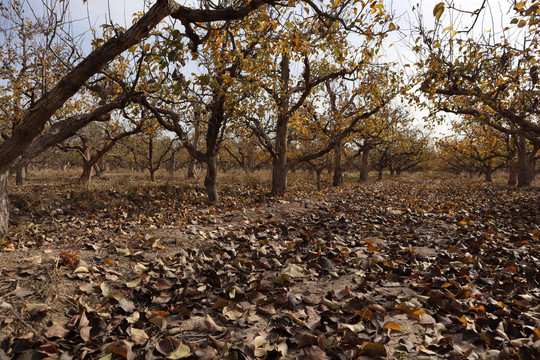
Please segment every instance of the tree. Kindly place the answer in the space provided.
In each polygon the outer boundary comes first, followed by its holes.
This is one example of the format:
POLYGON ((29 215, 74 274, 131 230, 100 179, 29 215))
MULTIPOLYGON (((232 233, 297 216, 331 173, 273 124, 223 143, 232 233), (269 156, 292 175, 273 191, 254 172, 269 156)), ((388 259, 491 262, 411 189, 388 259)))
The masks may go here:
POLYGON ((485 175, 485 182, 492 182, 492 176, 495 171, 507 165, 512 156, 508 153, 507 140, 507 136, 492 128, 470 120, 466 123, 456 122, 453 123, 453 129, 455 134, 439 141, 438 146, 442 151, 442 157, 445 162, 455 168, 460 170, 464 170, 470 173, 475 172, 485 175))
POLYGON ((123 146, 132 154, 134 162, 139 166, 148 170, 150 175, 150 180, 155 182, 155 172, 168 162, 174 161, 173 156, 176 151, 179 151, 174 146, 177 139, 166 136, 159 128, 154 127, 150 127, 133 137, 130 141, 123 142, 123 146))
MULTIPOLYGON (((172 0, 157 0, 154 5, 127 30, 121 30, 112 38, 105 41, 75 65, 66 70, 63 76, 58 76, 58 82, 48 87, 46 91, 38 96, 23 110, 23 114, 15 127, 7 138, 2 139, 0 146, 0 233, 4 233, 8 227, 9 214, 7 197, 9 168, 18 157, 22 155, 32 142, 42 134, 46 124, 53 115, 65 105, 67 101, 81 89, 88 80, 102 69, 113 59, 148 36, 162 20, 168 17, 176 19, 184 26, 185 34, 180 37, 190 38, 193 50, 204 40, 193 27, 200 23, 237 20, 244 17, 254 10, 267 3, 275 3, 270 0, 254 0, 250 2, 236 2, 217 4, 204 3, 210 6, 198 8, 192 8, 181 5, 172 0)), ((105 115, 108 111, 108 104, 102 104, 83 115, 93 118, 105 115)), ((48 7, 48 15, 57 20, 52 28, 57 30, 63 25, 61 19, 54 17, 54 9, 48 7)), ((58 31, 53 31, 52 35, 57 35, 58 31)), ((291 2, 289 6, 294 6, 295 2, 291 2)), ((69 121, 65 126, 72 125, 69 121)), ((78 117, 70 120, 77 121, 78 117)))
POLYGON ((75 151, 80 155, 82 162, 82 173, 80 177, 80 183, 83 185, 89 185, 92 177, 92 170, 119 141, 125 138, 138 133, 142 131, 145 119, 132 120, 124 123, 126 119, 119 119, 119 122, 94 123, 84 128, 78 132, 76 136, 70 138, 66 144, 58 145, 61 149, 67 151, 71 150, 75 151))
MULTIPOLYGON (((419 29, 420 35, 414 48, 421 58, 417 63, 422 91, 432 102, 436 110, 463 115, 473 116, 478 121, 504 133, 516 136, 520 145, 518 153, 519 162, 518 186, 528 186, 531 182, 531 170, 534 166, 525 150, 529 144, 540 145, 539 103, 540 87, 538 80, 538 62, 540 58, 539 35, 535 14, 539 4, 527 6, 527 0, 515 4, 515 17, 501 29, 474 29, 475 22, 469 27, 458 28, 460 24, 452 23, 443 29, 442 23, 444 10, 448 8, 455 13, 462 11, 449 4, 439 3, 434 10, 437 22, 434 30, 427 30, 420 22, 419 29)), ((471 12, 476 20, 486 10, 482 7, 471 12)))
POLYGON ((207 169, 204 183, 208 196, 208 200, 211 204, 218 202, 217 178, 218 170, 218 155, 225 133, 228 124, 243 95, 235 80, 241 70, 241 56, 231 56, 230 52, 234 47, 233 39, 229 35, 235 33, 240 27, 235 27, 231 25, 221 30, 214 31, 210 34, 211 40, 205 43, 197 57, 206 72, 196 78, 190 83, 185 82, 183 78, 179 79, 180 84, 184 89, 178 87, 178 81, 172 85, 177 87, 175 91, 164 90, 153 94, 150 99, 145 99, 143 103, 152 113, 164 128, 175 133, 192 158, 205 164, 207 169), (181 112, 170 108, 171 102, 191 109, 193 121, 194 135, 191 140, 189 136, 189 123, 186 118, 181 112), (205 133, 204 149, 198 149, 199 136, 205 133))
MULTIPOLYGON (((11 2, 7 8, 0 5, 0 45, 2 49, 0 56, 0 117, 0 131, 2 140, 9 139, 22 120, 25 110, 34 103, 36 99, 48 91, 57 77, 65 72, 70 62, 77 58, 77 48, 72 39, 64 36, 57 40, 53 34, 57 32, 58 18, 66 17, 66 6, 53 1, 48 4, 57 13, 43 16, 33 20, 29 18, 25 10, 24 3, 16 0, 11 2), (63 44, 69 44, 70 49, 65 48, 63 44)), ((22 172, 25 166, 19 166, 13 169, 17 176, 17 184, 22 184, 23 180, 22 172)), ((57 115, 60 116, 76 106, 76 102, 72 101, 66 105, 64 110, 57 115)))
MULTIPOLYGON (((369 4, 362 3, 353 11, 348 12, 346 7, 337 6, 335 14, 329 22, 321 21, 304 9, 290 14, 284 20, 277 22, 269 12, 263 22, 274 28, 272 34, 267 36, 261 51, 250 69, 246 69, 245 79, 253 84, 258 96, 257 103, 264 104, 264 108, 248 109, 245 117, 249 126, 272 157, 272 194, 276 196, 284 196, 287 188, 287 176, 289 169, 302 162, 322 156, 332 150, 337 138, 332 139, 330 144, 316 152, 293 160, 289 158, 289 134, 291 125, 296 113, 305 103, 315 89, 330 80, 351 74, 369 63, 378 50, 381 40, 389 29, 396 28, 391 22, 391 17, 385 12, 382 2, 373 2, 369 4), (363 43, 359 46, 359 50, 353 50, 347 40, 346 32, 353 30, 362 34, 363 43), (356 54, 359 58, 354 58, 348 54, 356 54), (348 26, 354 22, 354 29, 348 26), (342 14, 351 14, 351 18, 342 14)), ((379 99, 373 108, 365 113, 376 112, 386 99, 379 99)), ((345 137, 345 133, 337 137, 345 137)), ((253 27, 259 26, 254 22, 253 27)))
POLYGON ((270 164, 270 159, 267 153, 263 150, 254 136, 240 134, 235 131, 233 131, 230 137, 225 142, 223 146, 224 149, 231 158, 247 173, 253 173, 254 171, 262 169, 270 164))
POLYGON ((413 125, 414 120, 407 111, 400 107, 396 107, 387 109, 389 117, 393 119, 393 121, 386 122, 387 126, 381 143, 373 149, 370 159, 371 164, 378 172, 378 180, 382 179, 383 170, 386 168, 390 171, 390 175, 400 174, 404 171, 413 169, 426 160, 426 154, 428 146, 428 137, 413 125))

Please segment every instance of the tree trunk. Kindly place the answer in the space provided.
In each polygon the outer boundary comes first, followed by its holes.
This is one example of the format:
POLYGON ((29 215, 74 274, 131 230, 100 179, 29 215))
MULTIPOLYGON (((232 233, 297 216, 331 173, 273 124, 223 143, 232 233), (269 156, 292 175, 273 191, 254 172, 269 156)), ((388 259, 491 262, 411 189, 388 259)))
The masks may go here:
POLYGON ((325 169, 323 168, 316 170, 316 181, 317 189, 320 190, 322 189, 321 177, 322 171, 325 169))
POLYGON ((176 152, 174 148, 171 148, 171 157, 169 161, 169 165, 167 169, 169 174, 169 176, 173 177, 175 170, 176 172, 176 152))
POLYGON ((342 141, 340 141, 335 145, 334 150, 333 175, 333 186, 341 186, 343 183, 343 170, 342 159, 343 145, 342 141))
POLYGON ((9 223, 9 211, 8 188, 9 168, 10 167, 6 166, 0 169, 0 235, 6 233, 8 229, 9 223))
POLYGON ((253 173, 255 168, 255 164, 254 149, 251 145, 250 148, 250 150, 247 155, 246 166, 247 170, 249 173, 253 173))
POLYGON ((275 142, 276 153, 273 158, 272 177, 272 184, 271 195, 282 197, 286 194, 287 184, 288 167, 287 160, 287 135, 288 131, 287 126, 287 121, 281 118, 279 118, 275 142))
POLYGON ((81 175, 80 178, 80 183, 83 185, 87 186, 90 184, 92 173, 93 168, 93 164, 91 162, 83 161, 83 165, 82 166, 83 170, 81 175))
POLYGON ((149 169, 150 176, 150 180, 153 182, 155 182, 155 175, 156 169, 150 168, 152 169, 149 169))
POLYGON ((532 181, 531 170, 531 164, 534 168, 534 162, 533 160, 532 165, 527 153, 527 142, 526 138, 520 135, 517 140, 518 163, 517 176, 518 182, 517 187, 523 187, 530 186, 532 181))
POLYGON ((360 177, 359 181, 364 182, 368 180, 369 172, 369 150, 367 147, 362 150, 361 166, 360 177))
POLYGON ((379 167, 378 172, 378 179, 379 181, 382 180, 383 176, 383 168, 381 167, 379 167))
POLYGON ((214 155, 210 155, 206 162, 207 168, 206 177, 205 175, 204 185, 207 192, 208 197, 208 201, 210 204, 214 204, 218 202, 219 198, 218 199, 217 182, 217 175, 218 171, 217 166, 217 157, 214 155))
POLYGON ((275 196, 284 197, 287 187, 287 170, 288 172, 286 161, 280 157, 275 157, 273 161, 272 176, 272 185, 271 194, 275 196))
MULTIPOLYGON (((193 146, 196 150, 197 149, 199 145, 201 133, 201 114, 199 111, 195 111, 194 115, 195 117, 195 123, 194 125, 195 129, 194 131, 193 146)), ((195 171, 196 159, 192 156, 190 155, 187 172, 187 178, 190 179, 194 179, 195 177, 195 171)))
POLYGON ((517 164, 514 163, 509 166, 509 169, 508 186, 515 186, 517 183, 517 172, 518 174, 517 168, 517 164))
POLYGON ((485 172, 485 182, 492 183, 492 179, 493 169, 489 168, 487 168, 485 172))
POLYGON ((102 178, 106 170, 107 166, 105 159, 105 157, 101 157, 94 165, 94 168, 95 176, 99 178, 102 178))
POLYGON ((25 167, 21 167, 16 170, 16 185, 24 185, 25 177, 26 173, 25 172, 25 167))
POLYGON ((278 118, 277 120, 275 146, 275 154, 273 158, 272 181, 272 185, 271 194, 275 196, 284 197, 287 187, 287 178, 288 168, 287 159, 288 151, 287 147, 288 139, 288 116, 287 114, 289 110, 289 80, 290 76, 289 59, 288 55, 283 55, 280 65, 281 75, 281 90, 283 94, 281 100, 278 118))

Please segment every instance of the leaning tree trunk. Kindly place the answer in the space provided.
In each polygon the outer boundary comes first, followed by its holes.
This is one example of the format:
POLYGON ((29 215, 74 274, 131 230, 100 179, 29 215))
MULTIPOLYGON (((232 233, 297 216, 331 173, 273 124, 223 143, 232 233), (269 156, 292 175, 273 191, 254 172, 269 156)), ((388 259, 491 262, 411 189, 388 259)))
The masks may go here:
POLYGON ((214 155, 209 155, 206 161, 207 169, 204 184, 207 194, 209 203, 213 204, 217 203, 219 199, 218 195, 217 186, 217 175, 218 171, 217 164, 217 157, 214 155))
POLYGON ((360 176, 359 181, 364 182, 368 180, 369 172, 369 149, 365 147, 362 151, 361 165, 360 176))
POLYGON ((7 165, 6 167, 0 168, 0 234, 3 234, 7 232, 9 223, 8 190, 9 168, 7 165))
POLYGON ((340 141, 335 145, 334 150, 333 175, 333 181, 332 185, 335 186, 339 186, 343 184, 343 168, 342 159, 343 145, 342 141, 340 141))

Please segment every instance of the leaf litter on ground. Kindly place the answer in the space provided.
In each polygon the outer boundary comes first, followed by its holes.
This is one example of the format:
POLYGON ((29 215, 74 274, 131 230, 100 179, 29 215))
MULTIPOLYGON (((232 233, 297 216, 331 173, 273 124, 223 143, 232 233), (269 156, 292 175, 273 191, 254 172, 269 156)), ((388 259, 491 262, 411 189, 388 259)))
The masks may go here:
POLYGON ((540 199, 538 189, 515 189, 475 183, 440 181, 400 181, 396 180, 311 193, 293 191, 286 201, 264 200, 249 204, 230 197, 221 206, 208 208, 189 197, 184 199, 178 191, 151 191, 122 203, 115 196, 102 201, 117 203, 94 210, 65 212, 41 219, 21 233, 8 236, 2 245, 3 276, 0 280, 0 359, 86 358, 91 359, 347 359, 384 358, 499 359, 537 359, 540 355, 540 199))

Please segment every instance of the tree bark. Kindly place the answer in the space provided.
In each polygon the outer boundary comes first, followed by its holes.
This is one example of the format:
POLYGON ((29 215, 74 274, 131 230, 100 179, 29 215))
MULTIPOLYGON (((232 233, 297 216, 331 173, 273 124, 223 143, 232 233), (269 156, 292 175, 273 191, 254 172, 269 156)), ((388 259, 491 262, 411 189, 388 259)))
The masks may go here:
POLYGON ((92 176, 92 172, 94 163, 92 161, 88 161, 84 160, 82 166, 83 170, 82 173, 80 177, 80 183, 83 185, 87 186, 90 184, 92 176))
POLYGON ((519 135, 517 139, 516 144, 517 145, 518 161, 517 178, 518 182, 517 187, 526 187, 531 185, 533 179, 534 169, 534 155, 533 153, 532 160, 527 152, 527 139, 523 136, 519 135))
POLYGON ((322 171, 323 173, 324 168, 319 169, 321 170, 316 170, 316 179, 317 189, 320 190, 322 189, 321 177, 322 171))
POLYGON ((272 186, 271 193, 275 196, 282 197, 285 195, 287 187, 287 173, 288 171, 287 166, 286 159, 280 156, 276 156, 273 160, 272 175, 272 186))
POLYGON ((21 167, 16 170, 16 185, 24 185, 25 177, 25 167, 21 167))
POLYGON ((485 182, 492 183, 492 179, 493 169, 489 168, 487 168, 485 172, 485 182))
POLYGON ((105 159, 105 157, 101 157, 98 162, 97 161, 94 165, 94 172, 96 177, 98 178, 102 178, 106 170, 107 166, 105 159))
POLYGON ((365 147, 362 151, 361 165, 360 178, 360 182, 364 182, 368 180, 369 174, 369 148, 365 147))
POLYGON ((514 164, 514 163, 509 166, 509 172, 508 183, 507 181, 508 186, 516 186, 517 182, 517 164, 514 164))
POLYGON ((218 174, 217 165, 217 156, 213 155, 209 155, 206 162, 207 168, 206 177, 205 175, 204 185, 208 196, 208 200, 210 204, 216 204, 219 200, 217 188, 217 172, 218 174))
POLYGON ((342 161, 343 145, 342 141, 338 141, 340 142, 337 142, 334 148, 334 152, 333 173, 333 186, 341 186, 343 183, 343 166, 342 161))
POLYGON ((290 63, 287 55, 284 54, 280 65, 281 75, 281 89, 283 93, 281 100, 278 118, 277 121, 275 145, 275 153, 273 157, 272 182, 271 195, 282 197, 286 194, 287 184, 288 166, 287 162, 288 146, 288 126, 289 96, 290 63))
MULTIPOLYGON (((195 117, 194 132, 194 136, 192 145, 196 150, 199 146, 201 132, 200 128, 201 120, 201 115, 199 111, 195 111, 194 115, 195 117)), ((195 177, 195 171, 196 159, 192 156, 190 156, 187 172, 187 178, 190 179, 194 179, 195 177)))
POLYGON ((3 234, 7 232, 9 225, 9 213, 8 202, 9 204, 8 195, 8 189, 9 167, 5 166, 0 168, 0 234, 3 234))

